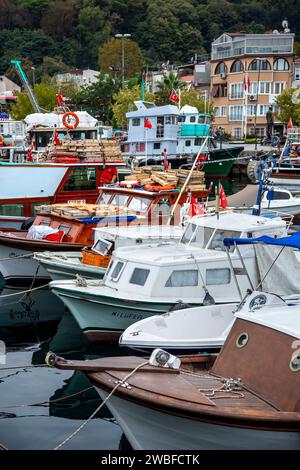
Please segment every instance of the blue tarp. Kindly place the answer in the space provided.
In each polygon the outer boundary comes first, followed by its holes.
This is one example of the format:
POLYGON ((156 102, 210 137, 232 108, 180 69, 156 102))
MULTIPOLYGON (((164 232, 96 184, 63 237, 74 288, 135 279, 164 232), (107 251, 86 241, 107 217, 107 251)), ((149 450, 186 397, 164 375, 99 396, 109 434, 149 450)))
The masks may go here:
POLYGON ((275 238, 267 236, 263 236, 256 238, 224 238, 224 246, 228 247, 235 244, 240 245, 256 244, 259 243, 271 245, 292 247, 295 248, 300 249, 300 231, 290 236, 278 238, 275 238))
POLYGON ((102 223, 100 222, 107 223, 111 223, 111 222, 115 223, 126 222, 130 222, 134 221, 137 217, 138 216, 132 215, 128 216, 124 216, 108 217, 104 217, 98 218, 100 217, 88 218, 83 218, 77 219, 81 222, 85 224, 89 224, 102 223))

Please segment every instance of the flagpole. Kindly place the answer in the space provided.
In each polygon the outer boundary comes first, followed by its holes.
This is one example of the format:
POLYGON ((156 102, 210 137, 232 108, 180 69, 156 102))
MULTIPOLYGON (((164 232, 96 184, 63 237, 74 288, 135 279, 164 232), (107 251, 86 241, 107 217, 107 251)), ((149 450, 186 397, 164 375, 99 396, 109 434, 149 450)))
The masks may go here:
POLYGON ((179 108, 180 111, 181 107, 181 89, 179 88, 178 92, 179 100, 178 104, 179 108))
POLYGON ((147 166, 147 128, 145 128, 145 163, 147 166))

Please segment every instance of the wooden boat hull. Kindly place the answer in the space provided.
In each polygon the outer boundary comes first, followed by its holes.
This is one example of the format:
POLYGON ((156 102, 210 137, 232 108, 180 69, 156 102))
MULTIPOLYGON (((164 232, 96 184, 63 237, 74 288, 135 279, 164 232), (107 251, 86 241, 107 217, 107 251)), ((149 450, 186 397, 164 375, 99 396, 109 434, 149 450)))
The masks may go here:
MULTIPOLYGON (((115 395, 108 400, 107 406, 118 422, 131 445, 136 450, 231 450, 300 450, 300 432, 267 431, 258 429, 249 429, 238 427, 224 426, 197 420, 189 419, 179 416, 166 413, 143 406, 115 395)), ((97 386, 98 391, 102 399, 106 398, 108 393, 97 386)))

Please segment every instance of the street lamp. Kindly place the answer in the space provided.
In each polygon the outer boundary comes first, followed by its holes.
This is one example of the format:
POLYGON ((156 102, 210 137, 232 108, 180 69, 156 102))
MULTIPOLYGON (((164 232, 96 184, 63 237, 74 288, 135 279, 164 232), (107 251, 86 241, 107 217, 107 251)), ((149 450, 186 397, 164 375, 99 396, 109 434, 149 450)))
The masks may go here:
POLYGON ((128 38, 131 37, 131 34, 115 34, 115 37, 121 39, 122 43, 122 89, 123 93, 125 89, 125 62, 124 43, 124 38, 128 38))

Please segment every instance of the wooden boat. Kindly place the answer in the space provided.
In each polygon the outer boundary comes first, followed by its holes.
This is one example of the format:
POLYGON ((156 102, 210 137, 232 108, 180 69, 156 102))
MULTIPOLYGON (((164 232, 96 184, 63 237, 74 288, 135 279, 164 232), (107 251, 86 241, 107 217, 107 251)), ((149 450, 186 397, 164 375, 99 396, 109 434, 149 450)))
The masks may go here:
POLYGON ((37 208, 41 205, 57 203, 66 203, 70 201, 79 201, 87 203, 95 203, 99 195, 98 187, 101 183, 101 174, 104 168, 110 166, 121 168, 125 166, 118 144, 113 141, 104 143, 109 149, 103 150, 103 143, 98 152, 89 153, 90 145, 95 149, 95 142, 99 148, 102 142, 90 140, 66 142, 62 150, 57 147, 50 152, 47 158, 42 158, 38 161, 21 163, 5 162, 0 162, 0 229, 20 229, 23 223, 29 218, 35 216, 37 208))
POLYGON ((183 227, 160 225, 129 225, 131 226, 103 227, 98 227, 94 229, 94 244, 92 249, 85 248, 80 252, 38 252, 34 254, 34 259, 38 261, 42 267, 46 269, 52 280, 64 280, 75 278, 77 274, 89 279, 102 279, 105 273, 113 251, 118 248, 124 246, 137 246, 160 242, 161 243, 179 241, 183 233, 183 227))
MULTIPOLYGON (((179 305, 198 306, 206 302, 212 296, 216 304, 239 302, 240 295, 231 272, 223 243, 224 238, 234 236, 251 238, 260 235, 286 236, 286 224, 281 218, 265 218, 228 211, 220 214, 219 218, 215 215, 199 216, 193 217, 188 224, 181 240, 176 246, 170 244, 134 247, 121 247, 114 252, 110 266, 103 281, 86 280, 86 286, 78 285, 77 281, 51 281, 50 288, 67 306, 90 341, 101 341, 109 337, 118 338, 122 331, 135 322, 156 315, 161 315, 179 305)), ((258 285, 259 277, 254 249, 241 248, 252 284, 258 285)), ((244 271, 236 249, 232 255, 232 262, 235 269, 244 271)), ((241 292, 245 294, 249 286, 249 280, 244 277, 241 281, 241 292)))
POLYGON ((256 292, 249 305, 235 314, 236 320, 219 355, 200 354, 175 358, 162 350, 155 350, 149 360, 136 357, 118 357, 98 359, 89 361, 69 361, 49 355, 50 362, 60 369, 80 370, 86 373, 99 392, 102 399, 107 399, 106 405, 117 420, 131 445, 134 449, 169 450, 195 449, 200 450, 300 450, 300 306, 286 304, 278 298, 275 305, 265 303, 264 293, 256 292), (120 385, 108 399, 108 395, 119 382, 120 385))

